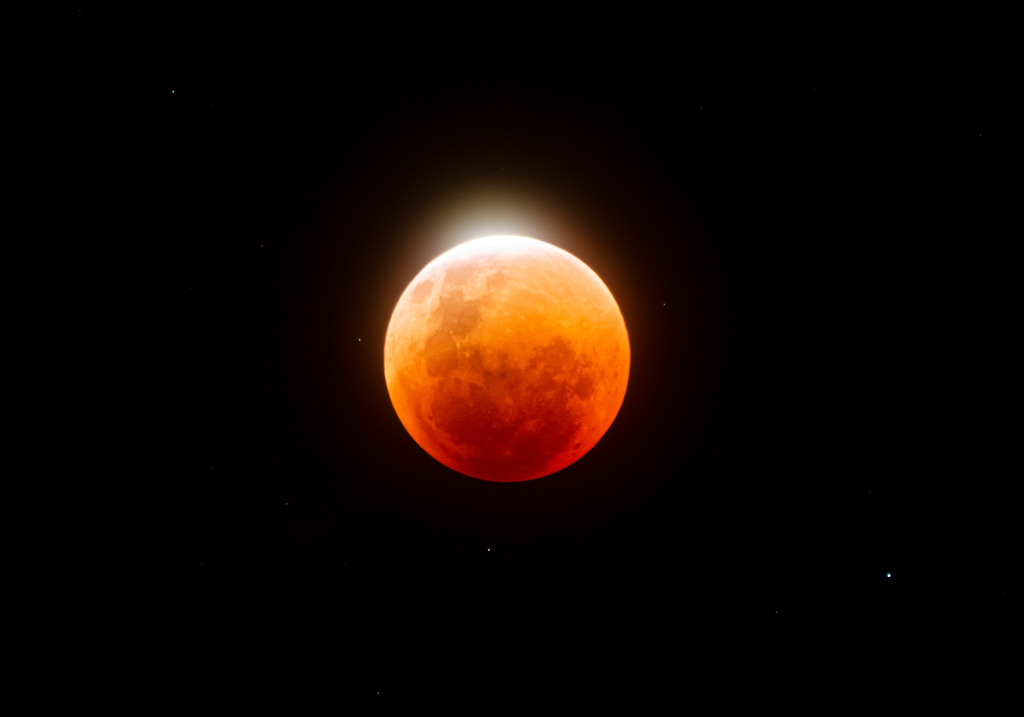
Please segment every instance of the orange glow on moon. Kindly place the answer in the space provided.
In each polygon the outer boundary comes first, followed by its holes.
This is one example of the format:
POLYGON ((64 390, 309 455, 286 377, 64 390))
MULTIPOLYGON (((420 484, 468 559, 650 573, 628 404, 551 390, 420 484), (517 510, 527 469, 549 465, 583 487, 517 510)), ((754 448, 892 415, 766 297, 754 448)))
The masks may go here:
POLYGON ((385 342, 385 377, 390 397, 400 420, 416 442, 434 458, 458 472, 483 480, 509 482, 536 479, 567 467, 588 452, 608 430, 623 403, 628 380, 630 349, 624 320, 616 302, 597 274, 568 252, 533 238, 500 236, 479 239, 457 246, 428 264, 407 287, 393 312, 385 342))

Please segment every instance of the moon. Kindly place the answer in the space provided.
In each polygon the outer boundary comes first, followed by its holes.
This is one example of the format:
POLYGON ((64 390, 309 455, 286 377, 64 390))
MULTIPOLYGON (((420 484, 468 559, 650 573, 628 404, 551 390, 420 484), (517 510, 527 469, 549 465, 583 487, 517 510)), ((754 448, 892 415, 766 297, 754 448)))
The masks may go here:
POLYGON ((495 236, 473 240, 457 246, 429 263, 406 288, 394 310, 385 339, 384 365, 387 388, 398 417, 416 443, 439 462, 463 474, 488 481, 513 482, 537 479, 565 468, 585 455, 609 429, 623 403, 629 375, 630 349, 625 323, 614 297, 596 273, 574 256, 555 246, 529 237, 495 236))

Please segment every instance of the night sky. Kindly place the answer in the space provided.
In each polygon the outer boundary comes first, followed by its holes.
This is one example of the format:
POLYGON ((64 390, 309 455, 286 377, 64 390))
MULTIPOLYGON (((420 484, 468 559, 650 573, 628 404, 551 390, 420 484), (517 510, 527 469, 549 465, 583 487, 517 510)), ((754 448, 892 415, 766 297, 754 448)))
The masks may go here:
POLYGON ((49 494, 35 546, 62 565, 44 605, 69 617, 59 673, 78 663, 92 690, 151 702, 168 696, 319 694, 343 708, 372 699, 430 705, 466 698, 488 708, 522 696, 574 705, 620 700, 677 706, 893 704, 908 709, 985 702, 1011 678, 998 654, 1009 635, 1011 540, 1010 398, 1011 288, 1006 172, 1005 93, 983 70, 996 54, 966 64, 950 53, 922 63, 830 53, 827 38, 777 61, 752 48, 736 53, 661 23, 621 26, 611 16, 570 23, 572 31, 528 23, 462 34, 442 17, 371 19, 348 16, 124 17, 89 9, 60 18, 68 58, 55 84, 67 105, 53 123, 73 231, 45 243, 43 306, 61 338, 47 357, 46 419, 70 438, 40 448, 49 494), (566 248, 597 272, 618 300, 633 355, 627 396, 614 424, 593 450, 566 470, 535 481, 507 485, 476 480, 446 469, 415 444, 394 414, 383 378, 383 339, 397 298, 425 264, 461 241, 490 234, 529 235, 566 248))

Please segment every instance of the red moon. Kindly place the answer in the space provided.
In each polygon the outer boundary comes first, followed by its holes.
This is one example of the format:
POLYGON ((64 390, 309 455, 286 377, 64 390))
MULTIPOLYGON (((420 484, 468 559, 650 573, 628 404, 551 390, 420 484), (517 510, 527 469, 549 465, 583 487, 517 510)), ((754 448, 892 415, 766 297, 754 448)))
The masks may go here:
POLYGON ((536 479, 563 469, 585 455, 607 431, 622 405, 628 381, 630 350, 624 319, 612 295, 597 274, 570 253, 534 238, 501 236, 478 239, 457 246, 428 264, 409 285, 396 305, 386 334, 384 364, 387 389, 399 418, 414 440, 432 457, 462 474, 489 481, 512 482, 536 479))

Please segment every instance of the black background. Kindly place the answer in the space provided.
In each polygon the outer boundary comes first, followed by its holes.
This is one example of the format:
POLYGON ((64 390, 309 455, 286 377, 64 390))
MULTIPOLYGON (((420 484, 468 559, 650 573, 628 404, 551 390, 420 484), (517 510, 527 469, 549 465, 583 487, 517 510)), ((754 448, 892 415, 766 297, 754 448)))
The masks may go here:
POLYGON ((733 704, 972 704, 999 694, 1009 667, 994 659, 1009 629, 1009 279, 1002 91, 987 69, 1001 61, 997 45, 968 63, 952 49, 829 52, 829 36, 805 48, 707 41, 693 25, 619 24, 614 16, 568 22, 484 23, 470 31, 458 19, 280 15, 123 17, 88 8, 60 19, 66 52, 56 85, 67 101, 53 125, 72 232, 45 245, 46 297, 63 337, 49 357, 65 440, 44 446, 51 495, 40 532, 69 566, 44 604, 73 618, 58 652, 99 692, 133 696, 325 693, 338 704, 409 697, 423 704, 471 695, 492 706, 519 695, 733 704), (628 393, 614 425, 590 454, 562 472, 520 485, 480 482, 444 468, 413 443, 391 408, 381 368, 384 336, 395 301, 423 265, 456 243, 488 232, 532 235, 567 248, 603 277, 623 310, 633 352, 628 393))

